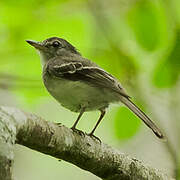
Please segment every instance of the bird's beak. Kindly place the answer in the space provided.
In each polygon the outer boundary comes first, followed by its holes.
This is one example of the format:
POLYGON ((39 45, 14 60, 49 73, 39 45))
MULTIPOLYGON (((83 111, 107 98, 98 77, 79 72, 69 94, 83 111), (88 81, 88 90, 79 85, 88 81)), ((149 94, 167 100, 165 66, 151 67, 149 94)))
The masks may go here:
POLYGON ((39 42, 31 40, 27 40, 25 41, 34 47, 39 50, 43 50, 45 48, 41 42, 39 42))

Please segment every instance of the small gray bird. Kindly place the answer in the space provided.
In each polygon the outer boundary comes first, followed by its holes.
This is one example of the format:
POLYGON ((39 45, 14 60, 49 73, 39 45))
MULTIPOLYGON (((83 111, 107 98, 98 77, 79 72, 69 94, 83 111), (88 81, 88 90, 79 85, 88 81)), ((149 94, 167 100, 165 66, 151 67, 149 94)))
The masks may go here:
POLYGON ((95 137, 94 132, 100 122, 105 114, 105 110, 109 105, 111 103, 116 103, 120 102, 127 106, 130 110, 138 116, 148 127, 152 129, 156 136, 160 138, 164 138, 164 136, 161 132, 159 128, 154 124, 148 116, 133 103, 128 95, 117 79, 107 72, 98 66, 93 62, 81 56, 81 54, 77 51, 75 47, 65 40, 61 38, 56 37, 52 37, 40 42, 33 41, 31 40, 27 40, 28 43, 36 48, 39 52, 41 57, 43 68, 43 78, 44 84, 47 89, 52 96, 63 106, 71 111, 80 113, 78 117, 71 129, 77 132, 83 132, 76 129, 76 126, 83 113, 87 111, 99 110, 101 114, 94 128, 88 135, 95 137))

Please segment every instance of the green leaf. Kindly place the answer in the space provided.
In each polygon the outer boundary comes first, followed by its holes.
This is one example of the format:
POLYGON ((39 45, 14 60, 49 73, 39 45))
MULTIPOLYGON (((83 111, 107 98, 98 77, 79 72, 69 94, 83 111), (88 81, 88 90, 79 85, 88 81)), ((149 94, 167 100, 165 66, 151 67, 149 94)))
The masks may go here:
POLYGON ((135 34, 137 40, 140 45, 146 50, 151 51, 155 50, 159 42, 158 21, 158 14, 156 11, 155 7, 152 2, 151 2, 147 0, 141 0, 140 2, 139 0, 135 6, 136 7, 133 7, 129 13, 128 19, 129 23, 135 34))
POLYGON ((115 129, 115 135, 120 139, 125 139, 130 138, 136 134, 136 133, 139 129, 140 125, 141 124, 139 119, 128 109, 125 107, 121 107, 118 111, 116 115, 114 123, 115 129))
POLYGON ((160 64, 157 68, 154 75, 153 80, 154 85, 159 88, 169 88, 171 87, 176 83, 177 79, 177 74, 173 72, 173 70, 169 63, 167 61, 166 63, 160 64))
POLYGON ((169 88, 175 85, 178 79, 179 79, 180 71, 180 30, 177 30, 176 35, 176 36, 173 47, 168 56, 159 63, 154 72, 153 81, 154 84, 159 88, 169 88))

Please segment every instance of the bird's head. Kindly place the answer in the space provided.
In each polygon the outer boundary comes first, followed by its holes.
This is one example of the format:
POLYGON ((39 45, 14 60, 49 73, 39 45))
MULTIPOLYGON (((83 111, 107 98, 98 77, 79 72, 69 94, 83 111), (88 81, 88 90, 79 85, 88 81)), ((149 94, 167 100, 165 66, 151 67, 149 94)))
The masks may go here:
POLYGON ((76 49, 75 47, 65 40, 61 38, 56 37, 52 37, 40 42, 39 42, 31 40, 26 40, 26 42, 27 42, 38 50, 42 58, 43 62, 46 62, 52 58, 59 56, 71 56, 77 54, 75 55, 80 55, 80 54, 76 49))

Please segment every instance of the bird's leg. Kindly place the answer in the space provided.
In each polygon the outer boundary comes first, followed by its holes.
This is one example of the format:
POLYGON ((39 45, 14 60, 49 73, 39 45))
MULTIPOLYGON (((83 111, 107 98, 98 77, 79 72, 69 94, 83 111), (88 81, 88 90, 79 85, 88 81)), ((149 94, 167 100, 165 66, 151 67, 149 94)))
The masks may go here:
POLYGON ((103 118, 105 114, 106 110, 105 112, 105 109, 101 109, 100 112, 101 110, 101 114, 95 126, 92 131, 88 134, 89 136, 93 137, 101 142, 101 140, 97 137, 94 135, 94 132, 99 124, 103 118))
POLYGON ((85 112, 85 108, 81 108, 83 109, 81 110, 77 119, 74 124, 71 128, 73 131, 79 133, 81 135, 85 135, 85 133, 83 131, 76 129, 76 126, 84 112, 85 112))

